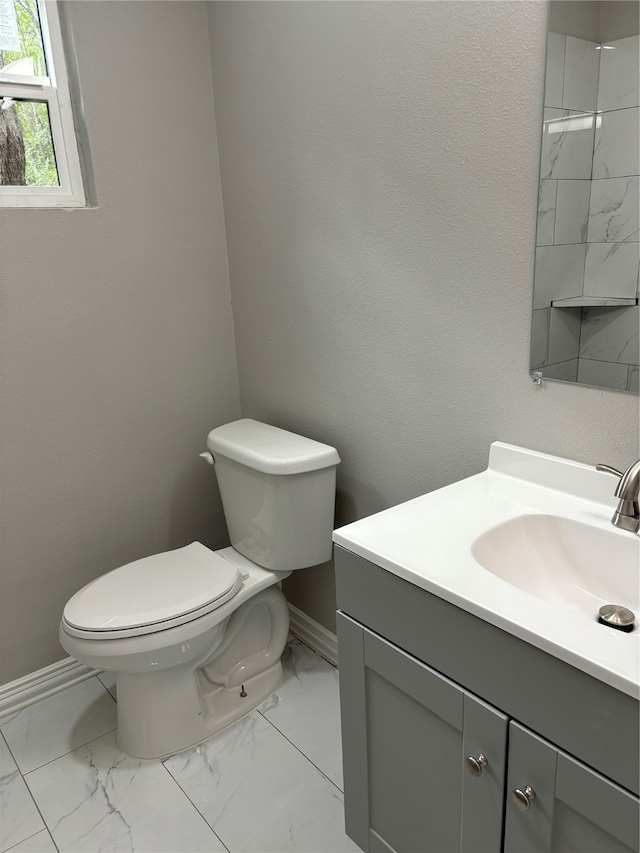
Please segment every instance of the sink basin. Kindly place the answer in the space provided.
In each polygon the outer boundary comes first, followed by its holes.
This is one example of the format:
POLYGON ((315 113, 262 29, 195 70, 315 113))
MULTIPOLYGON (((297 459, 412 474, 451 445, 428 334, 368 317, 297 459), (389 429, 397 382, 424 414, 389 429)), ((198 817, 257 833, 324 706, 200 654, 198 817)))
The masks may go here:
POLYGON ((512 585, 546 602, 577 614, 583 614, 592 620, 597 620, 599 608, 604 604, 622 605, 640 616, 640 542, 637 538, 567 518, 545 514, 526 514, 511 519, 484 532, 472 543, 472 556, 484 569, 512 585))
POLYGON ((611 518, 617 503, 612 478, 589 465, 494 441, 491 446, 487 470, 335 530, 333 540, 343 548, 414 585, 569 664, 636 699, 640 697, 640 538, 612 527, 611 518), (622 606, 637 615, 630 634, 598 623, 598 610, 605 604, 622 606))

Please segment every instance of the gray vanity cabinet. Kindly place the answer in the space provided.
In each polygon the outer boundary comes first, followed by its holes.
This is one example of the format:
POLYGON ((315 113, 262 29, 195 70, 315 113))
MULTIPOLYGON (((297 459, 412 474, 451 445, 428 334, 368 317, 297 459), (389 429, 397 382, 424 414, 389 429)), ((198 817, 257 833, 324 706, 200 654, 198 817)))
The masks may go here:
POLYGON ((631 853, 638 850, 639 828, 637 798, 512 720, 510 724, 504 853, 540 853, 544 851, 576 851, 583 853, 631 853))
POLYGON ((504 780, 508 719, 503 715, 419 661, 339 613, 340 672, 344 741, 345 790, 349 799, 347 811, 347 832, 363 849, 375 853, 460 853, 497 853, 501 844, 504 780), (463 771, 468 757, 471 770, 463 771))
POLYGON ((639 701, 341 548, 336 548, 336 568, 346 832, 367 853, 606 853, 639 853, 639 701))

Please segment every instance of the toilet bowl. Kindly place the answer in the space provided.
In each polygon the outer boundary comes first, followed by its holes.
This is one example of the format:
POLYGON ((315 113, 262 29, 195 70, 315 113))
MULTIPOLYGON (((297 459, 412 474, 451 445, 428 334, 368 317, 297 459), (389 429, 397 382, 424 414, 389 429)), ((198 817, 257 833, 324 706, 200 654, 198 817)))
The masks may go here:
POLYGON ((232 546, 214 552, 199 543, 137 560, 101 576, 76 593, 65 606, 60 626, 60 642, 69 654, 84 664, 116 673, 118 705, 118 743, 125 752, 140 758, 162 758, 200 742, 253 710, 276 689, 282 677, 281 659, 289 627, 288 607, 279 583, 295 569, 316 565, 330 558, 336 466, 340 459, 334 448, 248 418, 212 430, 206 441, 216 470, 232 546))

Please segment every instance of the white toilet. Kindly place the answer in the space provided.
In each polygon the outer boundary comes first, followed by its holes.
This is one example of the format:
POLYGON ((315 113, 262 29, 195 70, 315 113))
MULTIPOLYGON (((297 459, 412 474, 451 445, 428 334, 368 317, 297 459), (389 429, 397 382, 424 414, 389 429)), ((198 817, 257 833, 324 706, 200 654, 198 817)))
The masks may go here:
POLYGON ((281 657, 289 630, 288 607, 278 583, 294 570, 319 564, 330 559, 334 509, 336 465, 341 461, 335 448, 250 419, 242 419, 210 431, 207 442, 210 453, 202 454, 215 466, 232 547, 214 552, 197 542, 176 550, 150 556, 115 569, 85 586, 68 601, 61 620, 60 641, 67 652, 81 663, 117 673, 118 743, 124 751, 141 758, 160 758, 196 744, 256 708, 278 685, 282 676, 281 657))

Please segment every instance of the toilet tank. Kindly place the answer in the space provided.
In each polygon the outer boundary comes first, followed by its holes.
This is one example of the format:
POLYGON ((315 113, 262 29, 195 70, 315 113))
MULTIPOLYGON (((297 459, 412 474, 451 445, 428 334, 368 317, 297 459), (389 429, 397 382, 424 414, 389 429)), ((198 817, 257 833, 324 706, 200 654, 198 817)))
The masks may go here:
POLYGON ((250 419, 242 419, 214 429, 208 434, 207 445, 213 457, 227 525, 232 546, 256 564, 273 571, 292 571, 325 562, 331 558, 334 515, 336 468, 340 458, 335 448, 270 425, 250 419))

